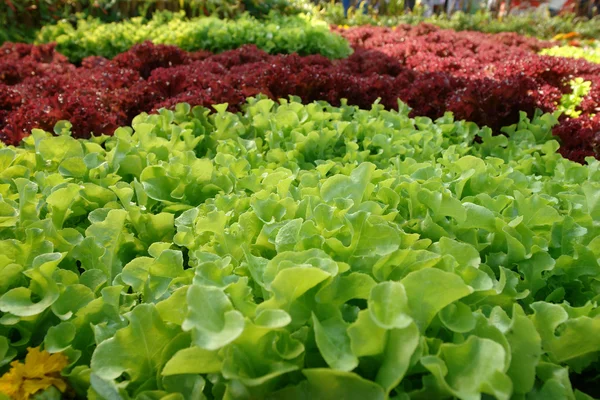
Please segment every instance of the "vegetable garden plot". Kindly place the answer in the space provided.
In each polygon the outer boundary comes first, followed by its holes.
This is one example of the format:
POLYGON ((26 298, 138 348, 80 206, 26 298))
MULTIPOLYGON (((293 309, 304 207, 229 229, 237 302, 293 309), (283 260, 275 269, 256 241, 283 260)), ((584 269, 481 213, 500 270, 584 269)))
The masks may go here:
POLYGON ((215 55, 205 52, 190 53, 168 46, 140 44, 110 60, 98 57, 87 57, 77 68, 55 52, 51 45, 37 46, 6 44, 1 48, 5 55, 0 67, 0 135, 6 142, 15 144, 34 127, 50 130, 58 120, 70 120, 73 124, 73 135, 84 138, 91 133, 112 134, 117 127, 129 123, 139 112, 171 107, 180 102, 206 106, 227 102, 232 112, 238 110, 246 97, 262 93, 274 98, 285 98, 289 95, 299 95, 304 101, 325 100, 337 105, 345 97, 349 103, 368 108, 378 97, 387 108, 395 108, 399 97, 413 109, 412 114, 437 118, 451 110, 457 119, 464 119, 492 127, 496 134, 503 125, 517 122, 521 110, 532 116, 536 108, 548 112, 556 109, 564 94, 569 93, 571 79, 576 76, 591 82, 591 89, 575 111, 583 114, 579 119, 568 120, 563 117, 555 130, 561 141, 561 154, 580 162, 599 152, 593 149, 598 140, 598 117, 591 117, 598 105, 598 77, 600 66, 582 61, 540 56, 534 53, 549 44, 512 34, 490 35, 470 32, 454 33, 423 25, 415 27, 400 27, 397 31, 368 27, 344 32, 356 49, 355 53, 346 59, 332 61, 321 56, 271 56, 250 46, 215 55))
POLYGON ((562 158, 551 135, 553 115, 537 115, 505 129, 508 138, 446 115, 435 121, 421 116, 410 120, 406 106, 399 104, 400 112, 384 111, 379 104, 366 111, 348 106, 250 99, 242 114, 228 113, 225 105, 216 106, 216 113, 182 104, 154 115, 142 114, 112 136, 77 140, 69 136, 70 123, 60 122, 52 134, 35 129, 19 147, 0 148, 0 242, 2 365, 24 356, 26 348, 40 346, 69 360, 63 377, 80 396, 133 398, 286 399, 345 398, 479 398, 482 393, 498 399, 585 399, 594 394, 600 341, 597 281, 600 276, 600 162, 590 157, 586 166, 562 158))

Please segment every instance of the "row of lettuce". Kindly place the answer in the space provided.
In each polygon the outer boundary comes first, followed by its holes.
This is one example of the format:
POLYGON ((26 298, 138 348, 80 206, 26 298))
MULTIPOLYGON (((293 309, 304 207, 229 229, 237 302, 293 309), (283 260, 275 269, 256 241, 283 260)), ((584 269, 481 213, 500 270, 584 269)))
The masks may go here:
POLYGON ((211 16, 222 18, 236 18, 246 13, 257 18, 265 18, 271 11, 281 15, 296 15, 303 12, 312 12, 314 4, 309 0, 159 0, 80 0, 76 1, 68 0, 11 0, 0 2, 0 44, 5 41, 32 41, 37 30, 46 25, 54 24, 58 21, 63 20, 74 22, 78 19, 90 17, 99 19, 105 22, 115 22, 137 17, 150 17, 154 12, 165 10, 176 12, 184 12, 188 17, 211 16))
MULTIPOLYGON (((64 20, 43 27, 34 39, 36 43, 57 43, 59 52, 69 57, 72 61, 77 62, 88 56, 95 55, 111 58, 139 43, 149 40, 155 43, 175 45, 187 51, 204 50, 217 52, 236 48, 246 44, 253 44, 270 53, 321 54, 331 58, 340 58, 345 57, 352 52, 345 42, 338 37, 328 33, 327 24, 317 19, 308 17, 304 15, 284 16, 273 14, 266 20, 259 20, 246 14, 235 20, 226 20, 213 17, 188 18, 181 12, 162 11, 153 13, 150 19, 139 17, 120 22, 106 23, 96 18, 77 19, 75 23, 64 20)), ((574 58, 582 58, 599 64, 600 60, 595 42, 585 41, 579 45, 577 38, 590 36, 571 32, 571 34, 557 36, 557 46, 543 50, 541 54, 574 58), (568 43, 563 46, 559 45, 561 40, 568 43)), ((480 20, 463 26, 442 23, 443 18, 430 22, 444 29, 477 31, 476 26, 489 26, 485 21, 486 15, 482 14, 480 20)), ((394 27, 400 24, 416 24, 425 22, 417 16, 408 16, 389 25, 394 27)), ((455 14, 452 20, 461 21, 466 17, 462 14, 455 14)), ((505 32, 499 29, 487 31, 491 33, 505 32)), ((505 31, 523 34, 518 29, 505 31)), ((527 21, 528 27, 533 25, 527 21)))
POLYGON ((483 394, 497 399, 590 399, 599 393, 594 379, 600 371, 600 290, 600 162, 589 157, 585 166, 562 157, 552 136, 553 114, 522 116, 518 124, 503 129, 505 137, 447 115, 434 121, 424 117, 409 118, 405 104, 390 112, 376 104, 370 109, 314 103, 254 98, 237 114, 227 112, 225 103, 214 110, 181 104, 171 111, 140 115, 113 135, 74 140, 69 122, 58 123, 52 134, 36 129, 17 147, 0 145, 0 366, 5 374, 0 380, 0 391, 15 399, 67 390, 86 398, 342 399, 476 399, 483 394), (26 375, 19 374, 28 347, 31 360, 43 360, 26 375))
POLYGON ((409 13, 405 11, 401 2, 396 0, 390 2, 362 3, 363 7, 351 7, 348 13, 345 13, 341 2, 305 0, 164 0, 158 2, 153 0, 140 0, 134 1, 118 0, 74 1, 66 0, 11 0, 0 4, 0 44, 5 41, 32 41, 35 35, 36 30, 46 25, 51 25, 62 19, 74 24, 78 19, 91 17, 106 22, 117 22, 136 17, 151 17, 156 11, 165 10, 185 13, 188 17, 209 16, 236 19, 250 15, 256 18, 267 20, 275 15, 282 16, 304 15, 331 24, 356 26, 361 25, 394 26, 400 24, 418 24, 424 22, 448 29, 480 31, 489 33, 510 32, 547 39, 558 35, 575 33, 583 38, 596 39, 600 33, 600 19, 596 18, 589 19, 567 14, 551 17, 548 13, 538 12, 506 16, 502 18, 484 9, 476 11, 471 4, 469 12, 458 11, 449 16, 444 13, 429 18, 423 15, 424 8, 419 4, 409 13))
MULTIPOLYGON (((111 58, 129 49, 134 45, 149 40, 153 43, 175 45, 187 51, 202 50, 217 52, 236 48, 246 44, 252 44, 270 53, 290 54, 294 52, 302 55, 321 54, 334 59, 348 56, 352 51, 344 40, 328 32, 328 25, 320 20, 303 15, 289 16, 271 15, 267 20, 259 20, 246 14, 235 20, 226 20, 213 17, 187 18, 183 12, 175 13, 167 11, 153 13, 150 19, 139 17, 120 22, 106 23, 97 18, 77 19, 75 23, 64 20, 43 27, 35 38, 35 43, 46 43, 57 42, 57 50, 76 63, 88 56, 94 55, 111 58)), ((571 41, 571 45, 559 46, 544 50, 541 54, 574 58, 583 58, 592 62, 600 62, 595 43, 584 42, 583 46, 571 41)), ((442 23, 443 17, 433 24, 443 29, 476 31, 475 26, 489 26, 484 15, 473 24, 455 25, 442 23)), ((396 26, 403 23, 413 24, 423 22, 417 15, 396 21, 391 26, 396 26)), ((570 35, 559 35, 559 39, 576 38, 583 37, 579 33, 570 35)), ((456 14, 452 20, 461 21, 465 18, 463 14, 456 14)), ((503 32, 503 30, 490 30, 491 33, 503 32)), ((518 28, 509 32, 521 33, 518 28)), ((527 22, 527 26, 537 26, 527 22)))
POLYGON ((270 53, 297 53, 301 55, 321 54, 331 58, 340 58, 348 56, 351 52, 349 45, 343 38, 330 32, 327 24, 318 20, 297 16, 289 16, 274 17, 266 21, 261 21, 249 16, 243 16, 235 20, 227 20, 211 17, 186 18, 183 13, 155 12, 150 20, 146 20, 140 17, 116 23, 104 23, 98 19, 79 19, 75 27, 69 21, 61 21, 56 24, 43 27, 36 38, 37 43, 57 42, 57 50, 76 63, 89 55, 93 55, 111 58, 127 50, 136 44, 148 41, 158 44, 175 45, 187 51, 204 50, 217 52, 237 48, 245 44, 253 44, 270 53))
POLYGON ((582 46, 570 46, 572 45, 557 46, 543 50, 541 54, 559 57, 565 57, 579 59, 584 59, 591 62, 595 63, 600 64, 600 49, 596 43, 590 45, 581 47, 582 46))

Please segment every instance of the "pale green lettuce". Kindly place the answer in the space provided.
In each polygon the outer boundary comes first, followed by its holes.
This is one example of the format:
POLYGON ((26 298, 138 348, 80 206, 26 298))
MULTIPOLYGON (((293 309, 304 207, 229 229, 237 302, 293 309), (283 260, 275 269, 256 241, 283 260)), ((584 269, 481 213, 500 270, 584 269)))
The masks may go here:
POLYGON ((79 141, 69 136, 69 124, 61 123, 56 136, 37 130, 18 147, 0 148, 0 368, 23 356, 27 347, 41 345, 50 352, 64 352, 72 363, 63 373, 79 396, 95 399, 203 398, 212 399, 445 399, 582 399, 594 394, 593 382, 599 371, 600 337, 600 162, 591 158, 584 166, 560 157, 550 131, 556 117, 538 114, 504 130, 507 136, 492 136, 491 130, 445 116, 435 121, 422 117, 411 119, 402 103, 399 112, 356 107, 251 98, 241 114, 230 114, 221 105, 213 115, 203 108, 184 105, 152 115, 142 114, 112 136, 79 141))

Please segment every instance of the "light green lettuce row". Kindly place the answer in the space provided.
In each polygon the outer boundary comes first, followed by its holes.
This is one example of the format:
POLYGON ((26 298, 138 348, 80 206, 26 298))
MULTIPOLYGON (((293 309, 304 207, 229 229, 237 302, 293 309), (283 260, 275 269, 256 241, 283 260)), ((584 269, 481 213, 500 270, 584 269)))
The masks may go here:
POLYGON ((67 21, 61 21, 56 24, 43 27, 37 35, 36 43, 45 43, 56 42, 58 51, 75 63, 88 56, 102 56, 110 58, 129 49, 134 45, 148 40, 158 44, 176 45, 187 51, 206 50, 217 52, 234 49, 247 44, 252 44, 270 53, 297 53, 302 55, 319 54, 332 58, 346 58, 352 51, 347 41, 337 34, 330 32, 328 24, 318 20, 300 16, 273 16, 263 21, 245 15, 235 20, 225 20, 214 17, 203 17, 188 19, 181 14, 175 14, 168 12, 153 13, 152 19, 146 21, 140 17, 113 23, 105 23, 97 19, 79 19, 75 28, 67 21))
POLYGON ((410 119, 404 104, 397 113, 375 105, 369 111, 347 106, 250 99, 243 114, 227 113, 225 105, 216 106, 216 112, 181 104, 175 110, 137 116, 130 127, 119 128, 113 136, 78 141, 69 136, 69 123, 56 125, 57 137, 36 129, 19 147, 0 148, 0 365, 23 356, 26 347, 42 344, 47 351, 66 353, 72 364, 63 372, 79 395, 94 399, 387 399, 481 399, 588 399, 585 377, 597 376, 600 345, 600 265, 600 162, 589 157, 587 166, 574 163, 557 154, 558 143, 551 138, 553 115, 538 115, 505 129, 507 136, 491 136, 491 130, 455 120, 448 114, 436 121, 421 117, 410 119))
POLYGON ((578 47, 566 45, 564 46, 557 46, 542 50, 540 54, 559 57, 576 58, 583 58, 588 61, 596 63, 600 63, 600 50, 596 47, 578 47))

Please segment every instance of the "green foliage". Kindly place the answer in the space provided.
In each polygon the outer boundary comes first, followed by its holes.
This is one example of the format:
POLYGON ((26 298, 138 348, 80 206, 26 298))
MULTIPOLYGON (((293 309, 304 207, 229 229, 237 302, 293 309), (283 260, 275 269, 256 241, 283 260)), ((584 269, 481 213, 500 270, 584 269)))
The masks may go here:
POLYGON ((504 130, 507 136, 492 136, 489 129, 453 120, 450 113, 435 121, 423 117, 409 118, 407 107, 400 103, 400 111, 386 111, 376 103, 369 111, 353 107, 251 98, 241 114, 231 114, 223 104, 215 112, 183 104, 155 115, 142 114, 112 136, 78 140, 69 137, 69 123, 57 126, 58 137, 36 129, 19 147, 0 147, 0 344, 3 367, 31 345, 66 354, 72 363, 63 373, 81 398, 327 399, 446 398, 476 399, 484 395, 499 399, 585 398, 585 376, 597 376, 600 345, 599 294, 600 264, 600 162, 590 157, 584 166, 560 157, 550 132, 556 116, 538 114, 504 130))
POLYGON ((556 111, 563 113, 572 118, 578 118, 582 112, 577 110, 577 109, 591 90, 591 81, 585 81, 581 78, 575 78, 569 82, 572 92, 570 93, 564 94, 561 98, 556 111))
POLYGON ((62 21, 75 25, 82 19, 93 18, 106 23, 126 20, 137 17, 149 18, 162 11, 177 13, 181 12, 190 18, 205 16, 236 19, 247 14, 259 19, 267 18, 271 14, 282 16, 304 15, 333 24, 354 26, 367 25, 395 26, 402 23, 415 24, 426 22, 448 29, 481 31, 490 33, 509 32, 549 39, 558 34, 576 32, 583 38, 596 39, 600 34, 600 21, 597 17, 590 19, 580 18, 570 14, 552 17, 537 13, 518 15, 510 15, 501 19, 496 18, 485 10, 470 9, 466 13, 461 11, 453 13, 449 18, 446 14, 424 18, 422 9, 418 4, 412 13, 403 13, 403 0, 391 0, 376 8, 370 3, 359 9, 351 8, 345 17, 341 2, 323 1, 315 3, 309 0, 100 0, 93 1, 55 0, 12 0, 0 3, 0 44, 5 41, 32 42, 40 28, 62 21))
POLYGON ((450 18, 443 16, 434 18, 429 22, 444 28, 458 30, 473 30, 489 33, 514 32, 523 35, 549 39, 558 34, 576 32, 584 38, 596 38, 600 33, 600 19, 596 18, 592 19, 579 18, 572 14, 561 15, 553 17, 535 12, 521 15, 510 15, 500 19, 494 18, 486 11, 479 11, 473 14, 467 14, 460 12, 454 13, 450 18))
POLYGON ((450 16, 444 14, 425 17, 418 7, 411 13, 387 14, 379 14, 373 9, 368 13, 351 10, 345 18, 340 3, 326 5, 315 12, 331 24, 356 26, 361 25, 375 25, 392 27, 401 24, 408 24, 429 23, 440 27, 444 29, 478 31, 489 33, 514 32, 523 35, 549 39, 558 34, 576 32, 583 38, 596 39, 600 34, 600 19, 596 17, 591 19, 578 18, 570 14, 552 17, 535 13, 519 15, 510 15, 500 19, 496 18, 486 10, 479 10, 467 13, 460 11, 454 13, 450 16))
POLYGON ((310 18, 298 16, 285 17, 273 15, 269 20, 260 21, 246 14, 235 20, 224 20, 212 17, 204 17, 188 19, 181 13, 157 12, 149 22, 140 17, 117 23, 104 23, 98 19, 79 19, 75 28, 68 21, 62 21, 55 25, 44 26, 36 38, 37 43, 57 42, 57 50, 74 61, 79 61, 86 56, 95 55, 112 57, 127 50, 135 44, 148 40, 160 44, 176 45, 185 50, 191 51, 201 49, 217 52, 236 48, 245 44, 253 44, 269 53, 289 53, 296 52, 302 55, 313 54, 320 54, 333 58, 341 58, 350 54, 351 50, 347 42, 339 36, 330 32, 327 24, 310 18))
POLYGON ((189 17, 207 16, 209 15, 221 18, 236 18, 246 12, 257 18, 263 18, 271 12, 275 12, 284 15, 293 15, 311 10, 310 3, 304 0, 127 0, 7 0, 0 2, 0 44, 6 41, 27 42, 33 41, 37 30, 46 25, 54 24, 60 20, 67 20, 74 24, 78 19, 90 17, 98 18, 105 22, 112 22, 124 20, 135 17, 149 17, 158 11, 166 10, 174 12, 183 12, 189 17))
POLYGON ((567 46, 557 46, 542 50, 540 54, 559 57, 578 58, 582 58, 594 63, 600 63, 600 48, 596 47, 578 47, 566 45, 567 46))

